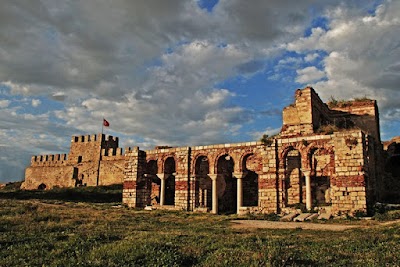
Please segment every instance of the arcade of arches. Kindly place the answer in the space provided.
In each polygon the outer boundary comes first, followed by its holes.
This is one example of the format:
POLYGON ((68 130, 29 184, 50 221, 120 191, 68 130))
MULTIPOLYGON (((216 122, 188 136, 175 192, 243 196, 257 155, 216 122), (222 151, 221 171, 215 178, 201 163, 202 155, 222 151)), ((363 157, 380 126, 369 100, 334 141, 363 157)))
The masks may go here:
MULTIPOLYGON (((368 212, 376 200, 382 198, 385 181, 381 159, 383 151, 380 136, 378 107, 375 100, 359 100, 349 101, 343 106, 324 104, 312 87, 295 90, 294 103, 284 108, 282 113, 283 123, 281 132, 273 138, 258 142, 170 148, 166 147, 158 147, 153 150, 142 151, 137 148, 125 152, 125 161, 123 201, 126 205, 134 207, 143 207, 147 205, 193 211, 200 210, 208 210, 214 213, 277 213, 293 208, 303 207, 308 210, 319 208, 329 209, 334 214, 345 213, 368 212)), ((391 164, 387 169, 398 172, 391 164)))
POLYGON ((362 169, 359 167, 364 159, 362 145, 366 143, 366 136, 361 132, 353 132, 348 134, 324 135, 317 140, 313 137, 307 138, 276 139, 269 145, 258 142, 178 148, 168 148, 146 151, 142 151, 137 148, 128 152, 128 161, 126 165, 124 187, 124 203, 130 206, 139 207, 150 205, 160 208, 187 210, 207 210, 213 213, 236 213, 257 212, 261 213, 278 212, 285 208, 302 206, 309 210, 315 207, 328 207, 337 212, 367 210, 367 200, 369 196, 365 186, 367 182, 366 168, 362 169), (350 136, 358 140, 357 145, 349 147, 345 140, 350 136), (335 152, 332 146, 336 146, 335 152))
POLYGON ((400 136, 384 143, 380 139, 378 101, 367 99, 352 100, 339 103, 324 103, 312 87, 295 90, 293 103, 282 110, 282 127, 280 133, 272 138, 263 138, 261 142, 253 142, 172 148, 164 146, 145 151, 138 148, 125 148, 124 152, 118 145, 118 137, 99 135, 72 136, 69 154, 45 155, 32 156, 30 165, 26 170, 22 189, 50 189, 56 187, 93 186, 114 184, 123 182, 123 202, 130 207, 145 207, 149 205, 162 208, 196 211, 210 211, 214 213, 256 213, 285 212, 295 208, 313 209, 322 208, 336 214, 366 212, 370 211, 376 201, 386 201, 399 200, 400 184, 400 136))

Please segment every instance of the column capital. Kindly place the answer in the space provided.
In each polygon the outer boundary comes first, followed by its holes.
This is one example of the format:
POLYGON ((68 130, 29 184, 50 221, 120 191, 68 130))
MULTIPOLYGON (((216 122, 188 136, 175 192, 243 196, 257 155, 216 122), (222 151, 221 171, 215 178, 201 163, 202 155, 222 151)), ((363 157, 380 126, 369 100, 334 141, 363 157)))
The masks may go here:
POLYGON ((310 176, 311 172, 311 169, 301 169, 301 172, 306 176, 310 176))
POLYGON ((158 173, 157 176, 159 179, 164 180, 168 177, 168 175, 163 173, 158 173))
POLYGON ((238 179, 242 179, 243 178, 247 175, 247 171, 242 172, 232 173, 232 176, 238 179))
POLYGON ((219 174, 208 174, 208 175, 211 179, 212 180, 216 180, 218 175, 219 174))

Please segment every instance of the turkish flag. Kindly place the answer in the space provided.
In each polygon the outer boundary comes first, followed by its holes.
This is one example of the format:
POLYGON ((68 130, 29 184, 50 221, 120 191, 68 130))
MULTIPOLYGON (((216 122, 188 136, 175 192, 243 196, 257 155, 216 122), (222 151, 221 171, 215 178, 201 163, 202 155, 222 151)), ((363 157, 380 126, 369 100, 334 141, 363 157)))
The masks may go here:
POLYGON ((106 119, 103 118, 103 124, 105 127, 109 127, 110 124, 109 123, 106 119))

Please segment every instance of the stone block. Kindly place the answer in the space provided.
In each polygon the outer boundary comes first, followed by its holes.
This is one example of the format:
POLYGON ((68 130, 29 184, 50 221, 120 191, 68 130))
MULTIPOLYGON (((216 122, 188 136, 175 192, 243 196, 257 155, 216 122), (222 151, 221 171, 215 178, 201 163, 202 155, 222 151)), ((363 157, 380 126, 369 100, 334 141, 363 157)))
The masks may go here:
POLYGON ((306 220, 306 219, 312 215, 311 213, 302 213, 300 214, 296 217, 292 220, 294 221, 297 222, 302 222, 306 220))
POLYGON ((290 213, 284 216, 279 220, 281 221, 293 221, 294 218, 297 217, 298 213, 297 212, 294 212, 290 213))
POLYGON ((332 217, 332 213, 330 212, 324 212, 326 213, 322 213, 318 215, 318 220, 328 220, 332 217))

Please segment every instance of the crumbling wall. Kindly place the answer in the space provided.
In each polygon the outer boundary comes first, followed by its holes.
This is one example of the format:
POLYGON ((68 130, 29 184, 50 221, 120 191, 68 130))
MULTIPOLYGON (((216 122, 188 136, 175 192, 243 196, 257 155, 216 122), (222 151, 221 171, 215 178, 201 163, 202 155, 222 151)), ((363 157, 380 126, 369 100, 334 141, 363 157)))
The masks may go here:
POLYGON ((346 213, 350 212, 367 212, 367 182, 367 178, 364 167, 365 165, 365 148, 363 144, 365 144, 365 136, 363 132, 359 130, 352 131, 334 133, 335 159, 335 175, 331 178, 332 200, 332 204, 333 212, 338 213, 342 212, 346 213))
POLYGON ((375 141, 379 143, 381 142, 380 134, 379 117, 379 113, 376 100, 364 99, 366 100, 361 100, 347 101, 341 104, 335 106, 331 106, 330 109, 332 110, 331 115, 332 118, 339 127, 340 128, 352 128, 356 127, 362 130, 366 133, 374 137, 375 141))
POLYGON ((146 154, 143 150, 142 152, 137 146, 131 150, 125 151, 125 164, 124 173, 125 173, 123 185, 123 203, 130 207, 143 207, 150 204, 150 199, 146 181, 145 173, 146 167, 146 154))
POLYGON ((303 90, 297 89, 295 95, 295 102, 291 105, 283 109, 283 124, 281 134, 281 136, 295 136, 313 134, 313 115, 311 111, 312 109, 312 97, 314 90, 308 87, 303 90))
POLYGON ((21 184, 21 189, 31 190, 38 189, 50 189, 56 187, 71 187, 75 186, 75 180, 73 179, 74 169, 72 166, 42 166, 40 167, 30 167, 26 168, 25 173, 25 181, 21 184))

